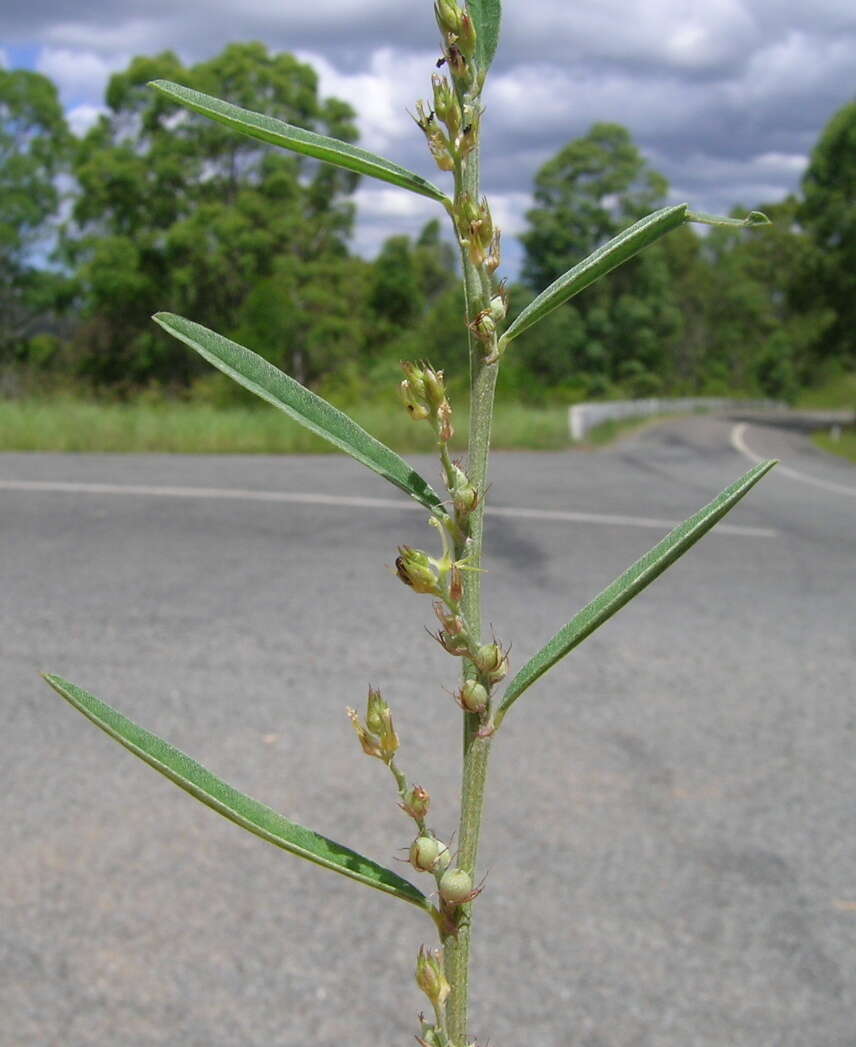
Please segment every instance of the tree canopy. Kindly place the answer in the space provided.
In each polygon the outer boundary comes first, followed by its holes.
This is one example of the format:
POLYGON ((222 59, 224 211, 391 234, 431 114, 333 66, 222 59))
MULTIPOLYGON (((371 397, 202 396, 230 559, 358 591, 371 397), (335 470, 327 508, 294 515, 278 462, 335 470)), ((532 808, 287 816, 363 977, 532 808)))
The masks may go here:
POLYGON ((0 244, 0 356, 5 355, 30 328, 46 305, 46 281, 34 266, 34 249, 45 236, 48 222, 56 213, 59 201, 57 179, 66 161, 70 137, 55 85, 36 71, 0 69, 0 244))
POLYGON ((804 309, 825 307, 829 321, 825 326, 819 342, 823 357, 834 356, 856 364, 856 101, 852 101, 833 115, 812 152, 809 165, 802 180, 803 199, 796 214, 815 248, 800 276, 799 286, 794 289, 796 299, 804 309))
MULTIPOLYGON (((357 175, 242 136, 186 110, 148 86, 150 79, 170 80, 314 131, 355 142, 356 114, 346 102, 320 97, 316 72, 295 57, 249 43, 231 45, 209 60, 187 66, 172 52, 134 58, 106 87, 106 113, 79 139, 69 133, 54 84, 36 72, 0 70, 0 373, 58 374, 84 385, 130 394, 149 385, 228 399, 216 380, 149 320, 157 309, 181 313, 253 347, 300 380, 353 395, 393 382, 398 359, 426 359, 454 374, 466 336, 455 249, 434 219, 415 236, 389 235, 372 262, 349 251, 357 175)), ((853 368, 856 354, 856 102, 834 114, 813 151, 799 194, 759 207, 774 219, 772 228, 740 231, 682 226, 565 304, 514 342, 503 363, 503 385, 517 397, 571 399, 594 396, 744 392, 787 398, 835 362, 853 368)), ((510 317, 595 248, 668 200, 669 184, 648 162, 626 127, 598 122, 583 136, 566 144, 536 174, 526 228, 521 283, 510 288, 510 317)))
POLYGON ((104 381, 185 380, 194 361, 150 325, 149 316, 159 307, 195 317, 218 330, 234 331, 249 294, 292 259, 310 265, 324 258, 342 258, 354 217, 350 198, 357 176, 267 147, 181 109, 146 85, 154 78, 166 78, 310 129, 353 141, 356 137, 353 110, 342 101, 319 99, 316 72, 289 54, 270 54, 262 44, 234 44, 209 61, 185 68, 173 53, 134 59, 126 71, 112 76, 105 97, 110 110, 79 143, 72 167, 80 189, 64 239, 64 256, 77 273, 83 322, 77 340, 83 370, 104 381))

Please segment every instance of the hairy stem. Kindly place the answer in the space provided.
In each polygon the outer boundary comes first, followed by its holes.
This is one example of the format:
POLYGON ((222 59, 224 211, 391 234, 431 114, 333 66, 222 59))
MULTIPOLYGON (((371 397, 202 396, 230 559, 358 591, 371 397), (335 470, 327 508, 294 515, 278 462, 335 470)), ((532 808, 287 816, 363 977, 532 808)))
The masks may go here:
MULTIPOLYGON (((497 364, 485 364, 482 343, 470 332, 469 339, 470 373, 470 428, 467 471, 470 482, 480 494, 479 503, 470 518, 471 543, 468 559, 473 568, 481 567, 484 507, 497 364)), ((478 848, 490 739, 477 737, 479 716, 464 713, 462 786, 457 865, 468 872, 475 882, 478 848)), ((472 931, 472 905, 467 905, 456 936, 448 938, 445 944, 446 975, 451 987, 446 1011, 450 1041, 457 1047, 465 1047, 468 1035, 468 994, 470 943, 472 931)), ((475 267, 464 248, 462 254, 467 316, 469 322, 488 304, 489 283, 484 272, 475 267)), ((479 570, 465 571, 462 608, 474 642, 481 642, 481 576, 479 570)), ((477 148, 466 158, 456 187, 458 197, 465 193, 473 200, 479 199, 479 169, 477 148)), ((465 662, 464 674, 473 669, 465 662)))

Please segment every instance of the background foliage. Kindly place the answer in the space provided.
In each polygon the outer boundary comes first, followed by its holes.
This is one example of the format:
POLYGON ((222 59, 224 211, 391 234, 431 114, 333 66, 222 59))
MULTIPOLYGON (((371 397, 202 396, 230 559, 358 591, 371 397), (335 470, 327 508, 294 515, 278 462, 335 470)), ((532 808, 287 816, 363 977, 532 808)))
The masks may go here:
MULTIPOLYGON (((371 263, 349 251, 358 176, 253 142, 180 110, 145 84, 163 77, 319 132, 355 142, 357 113, 342 100, 320 98, 315 70, 291 56, 251 43, 232 45, 210 60, 187 68, 173 53, 136 58, 107 84, 105 116, 80 139, 70 134, 53 83, 36 72, 0 70, 0 388, 5 396, 58 390, 120 398, 171 395, 217 405, 244 402, 243 392, 203 368, 150 322, 156 307, 189 315, 253 347, 291 374, 345 404, 365 399, 372 387, 395 380, 395 360, 424 358, 451 370, 450 347, 463 341, 462 306, 455 271, 455 252, 433 220, 415 237, 391 236, 371 263)), ((813 151, 800 194, 782 201, 741 201, 735 215, 757 207, 773 218, 774 227, 742 232, 682 227, 524 334, 509 352, 499 396, 536 404, 618 395, 745 394, 789 399, 856 366, 856 101, 834 114, 813 151)), ((561 149, 535 176, 520 283, 509 288, 512 318, 546 285, 598 245, 668 199, 669 183, 644 159, 626 127, 600 123, 561 149)))

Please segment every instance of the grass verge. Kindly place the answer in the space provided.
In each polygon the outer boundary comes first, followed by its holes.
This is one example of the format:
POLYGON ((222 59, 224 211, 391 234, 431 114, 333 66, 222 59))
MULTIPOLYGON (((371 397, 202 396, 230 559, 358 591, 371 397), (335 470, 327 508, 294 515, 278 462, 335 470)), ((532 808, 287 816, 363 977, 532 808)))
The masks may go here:
MULTIPOLYGON (((274 409, 249 407, 216 407, 204 404, 174 402, 150 403, 95 403, 69 399, 0 401, 0 451, 27 451, 139 453, 277 454, 330 452, 332 447, 274 409)), ((497 449, 555 450, 570 447, 565 407, 534 408, 517 405, 499 405, 495 419, 493 445, 497 449)), ((435 445, 429 427, 412 422, 403 410, 391 410, 384 404, 370 404, 348 409, 356 421, 376 437, 401 453, 430 452, 435 445)), ((453 445, 459 454, 466 448, 466 425, 457 426, 453 445)))
POLYGON ((823 450, 846 458, 856 464, 856 426, 840 430, 840 435, 836 440, 827 429, 814 434, 812 438, 814 443, 823 450))

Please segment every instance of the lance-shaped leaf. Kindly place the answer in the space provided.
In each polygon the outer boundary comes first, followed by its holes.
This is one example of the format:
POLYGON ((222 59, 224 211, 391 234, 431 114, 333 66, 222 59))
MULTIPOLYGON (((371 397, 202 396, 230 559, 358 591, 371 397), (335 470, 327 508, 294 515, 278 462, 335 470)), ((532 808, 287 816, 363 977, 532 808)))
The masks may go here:
POLYGON ((446 205, 450 203, 445 193, 424 178, 393 162, 351 144, 291 125, 283 121, 239 107, 214 97, 165 80, 155 80, 149 84, 166 96, 190 109, 255 139, 333 164, 359 174, 367 175, 433 199, 446 205))
POLYGON ((672 530, 662 541, 642 557, 589 603, 536 654, 521 668, 508 685, 495 720, 498 726, 515 700, 543 674, 611 617, 679 558, 709 530, 776 464, 776 460, 768 460, 754 467, 702 509, 672 530))
POLYGON ((685 221, 688 204, 681 204, 676 206, 663 208, 645 217, 604 244, 542 291, 513 321, 500 340, 500 350, 513 339, 569 299, 685 221))
POLYGON ((75 708, 121 745, 200 801, 239 826, 289 852, 362 883, 407 901, 430 912, 430 902, 419 889, 393 872, 352 850, 289 820, 274 810, 230 786, 184 753, 125 717, 116 710, 79 687, 58 676, 45 674, 44 680, 75 708))
POLYGON ((486 74, 493 60, 498 45, 501 19, 501 0, 468 0, 468 6, 476 31, 476 60, 481 77, 486 74))
POLYGON ((436 515, 446 515, 440 499, 427 482, 394 451, 369 434, 347 415, 309 390, 254 352, 198 324, 176 315, 163 312, 152 317, 162 328, 197 352, 205 359, 238 383, 284 412, 302 425, 382 476, 411 496, 436 515))

